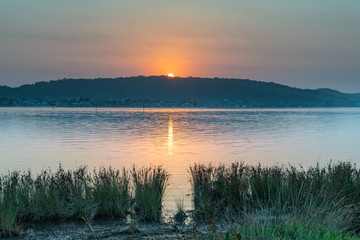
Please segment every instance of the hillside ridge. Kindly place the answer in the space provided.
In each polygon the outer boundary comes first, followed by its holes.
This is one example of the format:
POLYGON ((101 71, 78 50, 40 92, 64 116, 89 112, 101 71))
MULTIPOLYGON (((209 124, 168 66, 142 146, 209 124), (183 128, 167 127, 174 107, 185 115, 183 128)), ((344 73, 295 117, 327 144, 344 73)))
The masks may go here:
POLYGON ((106 78, 86 79, 63 79, 24 85, 12 88, 0 85, 0 106, 68 106, 72 107, 83 106, 126 107, 226 107, 234 108, 241 107, 353 107, 360 106, 360 94, 352 94, 342 93, 336 90, 324 88, 311 90, 292 87, 272 82, 265 82, 246 79, 224 78, 207 78, 191 77, 183 78, 179 77, 171 78, 164 76, 139 76, 135 77, 106 78))

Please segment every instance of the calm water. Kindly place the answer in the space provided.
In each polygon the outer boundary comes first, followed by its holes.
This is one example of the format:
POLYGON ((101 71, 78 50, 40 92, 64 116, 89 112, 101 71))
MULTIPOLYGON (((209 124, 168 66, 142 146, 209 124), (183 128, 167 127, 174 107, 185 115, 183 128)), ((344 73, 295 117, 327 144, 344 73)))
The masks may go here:
POLYGON ((133 165, 145 166, 162 164, 172 173, 171 184, 167 200, 172 201, 180 195, 189 194, 189 175, 186 170, 194 162, 209 163, 243 161, 250 164, 262 163, 263 165, 284 164, 291 163, 296 165, 309 166, 318 162, 323 163, 341 161, 351 161, 360 165, 360 108, 302 109, 262 109, 230 110, 218 109, 214 110, 202 109, 130 109, 108 108, 96 110, 92 108, 0 108, 0 164, 2 172, 17 169, 24 170, 29 168, 38 170, 50 167, 55 169, 60 162, 65 168, 73 168, 80 165, 98 166, 129 167, 133 165))

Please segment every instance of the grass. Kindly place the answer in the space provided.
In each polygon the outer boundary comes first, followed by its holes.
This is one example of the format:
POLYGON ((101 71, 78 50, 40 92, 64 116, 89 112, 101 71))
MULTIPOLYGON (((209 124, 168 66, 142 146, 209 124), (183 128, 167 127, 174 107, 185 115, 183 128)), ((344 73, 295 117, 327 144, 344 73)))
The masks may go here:
POLYGON ((207 222, 212 229, 217 222, 237 218, 241 224, 237 233, 244 235, 246 239, 265 239, 266 234, 276 239, 323 239, 340 239, 343 233, 358 233, 360 229, 360 213, 359 209, 360 197, 360 172, 355 165, 348 163, 329 164, 324 167, 316 166, 308 169, 279 166, 268 167, 256 166, 248 166, 243 163, 234 163, 230 165, 220 165, 216 167, 209 165, 196 164, 190 167, 191 178, 195 208, 194 213, 194 220, 207 222), (329 234, 335 234, 335 238, 331 235, 322 235, 322 229, 329 234))
POLYGON ((18 236, 20 233, 20 229, 17 223, 17 215, 19 210, 19 206, 18 197, 15 191, 15 186, 17 182, 18 176, 18 172, 13 172, 4 177, 0 177, 0 192, 2 193, 0 196, 0 237, 5 237, 18 236))
POLYGON ((99 203, 100 208, 98 214, 104 217, 114 217, 125 218, 129 212, 131 200, 131 196, 129 190, 129 174, 124 168, 123 171, 115 170, 111 168, 107 169, 101 167, 98 172, 94 174, 93 181, 94 186, 93 195, 95 201, 99 203))
POLYGON ((162 202, 165 192, 167 185, 168 187, 169 177, 170 177, 166 170, 160 166, 152 168, 152 167, 147 168, 143 168, 138 170, 133 166, 132 173, 133 179, 135 187, 135 212, 139 215, 139 220, 144 221, 155 222, 159 222, 161 217, 162 202))
POLYGON ((174 217, 175 222, 179 224, 183 224, 185 221, 187 217, 187 215, 185 211, 184 203, 185 199, 184 197, 180 197, 175 203, 176 203, 176 207, 177 209, 175 214, 174 217))
POLYGON ((355 236, 349 234, 344 231, 335 230, 327 226, 321 226, 309 224, 305 222, 288 222, 284 221, 277 224, 260 224, 248 225, 241 227, 235 227, 231 229, 226 233, 221 236, 213 237, 203 237, 203 239, 224 239, 228 240, 249 239, 263 240, 272 239, 294 239, 311 240, 315 239, 330 240, 358 240, 359 238, 355 236))
POLYGON ((139 213, 141 216, 140 220, 148 220, 158 221, 160 218, 162 200, 169 176, 165 170, 160 167, 149 168, 130 171, 124 169, 121 171, 110 168, 100 168, 91 172, 88 171, 87 167, 80 167, 74 170, 65 171, 60 165, 56 172, 49 170, 44 170, 34 177, 30 171, 26 172, 13 171, 0 177, 0 237, 6 237, 20 235, 20 223, 26 223, 57 220, 77 220, 86 219, 89 221, 95 218, 106 217, 125 219, 129 213, 135 198, 135 207, 141 209, 139 213), (130 185, 131 177, 133 175, 136 188, 136 194, 132 197, 130 185))
POLYGON ((351 204, 358 204, 360 201, 360 171, 354 166, 349 163, 339 163, 335 165, 330 164, 325 167, 316 166, 307 170, 291 167, 277 167, 248 166, 241 163, 234 163, 228 166, 222 165, 217 166, 196 164, 190 167, 191 179, 193 190, 195 210, 204 215, 212 215, 213 210, 224 212, 241 213, 261 207, 272 208, 281 212, 302 211, 301 207, 310 205, 315 208, 334 201, 338 204, 348 205, 351 204))
MULTIPOLYGON (((264 167, 260 165, 250 166, 243 163, 223 164, 216 166, 211 165, 195 164, 189 169, 193 192, 194 210, 192 215, 194 222, 208 224, 212 239, 284 239, 358 239, 355 235, 360 233, 360 171, 354 164, 341 162, 336 164, 329 164, 323 167, 317 165, 307 169, 282 166, 264 167), (223 222, 229 230, 224 231, 223 222)), ((129 231, 134 233, 138 231, 137 222, 161 222, 162 204, 170 178, 169 174, 162 166, 116 170, 112 168, 101 168, 90 171, 85 167, 80 167, 74 170, 65 170, 60 166, 55 172, 44 170, 35 176, 30 171, 24 172, 14 171, 0 176, 0 238, 21 235, 21 224, 46 221, 63 220, 84 220, 91 228, 90 221, 96 218, 109 218, 126 219, 129 215, 131 219, 129 231)), ((177 211, 173 217, 179 223, 183 222, 186 215, 183 198, 177 202, 177 211)))

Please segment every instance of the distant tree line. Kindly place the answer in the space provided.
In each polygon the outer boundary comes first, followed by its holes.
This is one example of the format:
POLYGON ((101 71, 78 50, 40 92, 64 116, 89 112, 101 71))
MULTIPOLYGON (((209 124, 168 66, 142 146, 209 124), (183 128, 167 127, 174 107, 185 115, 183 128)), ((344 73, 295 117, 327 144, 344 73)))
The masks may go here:
POLYGON ((115 107, 227 107, 233 108, 250 107, 331 107, 360 106, 360 94, 347 94, 329 89, 318 89, 314 90, 293 88, 288 86, 273 83, 256 81, 245 79, 213 78, 169 78, 165 76, 134 77, 107 79, 63 79, 55 81, 34 83, 14 88, 0 86, 0 106, 51 106, 74 107, 90 107, 94 106, 115 107))

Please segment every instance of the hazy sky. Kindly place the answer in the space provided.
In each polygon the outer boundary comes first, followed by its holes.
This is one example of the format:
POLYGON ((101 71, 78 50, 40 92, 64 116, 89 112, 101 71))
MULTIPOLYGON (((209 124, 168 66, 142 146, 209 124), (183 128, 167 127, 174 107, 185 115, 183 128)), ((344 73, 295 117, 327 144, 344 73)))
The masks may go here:
POLYGON ((171 72, 178 76, 223 77, 248 78, 263 81, 271 81, 301 88, 311 88, 328 87, 347 92, 360 92, 360 0, 318 0, 314 1, 264 0, 248 1, 242 0, 177 0, 109 0, 105 1, 93 0, 57 0, 34 0, 30 1, 0 0, 0 85, 17 86, 38 81, 55 80, 61 78, 89 78, 146 75, 164 75, 171 72))

